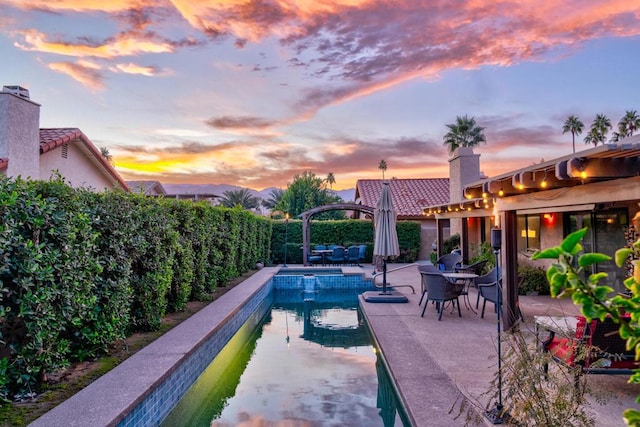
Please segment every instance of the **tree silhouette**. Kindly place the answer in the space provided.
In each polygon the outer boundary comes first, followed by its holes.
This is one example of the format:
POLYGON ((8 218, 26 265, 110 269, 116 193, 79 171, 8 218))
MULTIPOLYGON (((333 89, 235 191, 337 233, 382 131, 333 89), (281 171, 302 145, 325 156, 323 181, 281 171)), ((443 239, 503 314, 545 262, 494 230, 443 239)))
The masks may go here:
POLYGON ((248 210, 254 209, 258 207, 260 203, 260 198, 253 195, 250 190, 246 189, 234 190, 228 190, 223 192, 223 197, 221 197, 220 202, 223 206, 231 208, 238 206, 248 210))
POLYGON ((380 160, 378 167, 378 169, 382 171, 382 178, 384 181, 384 176, 385 172, 387 169, 387 164, 385 160, 380 160))
POLYGON ((336 182, 335 177, 333 172, 329 172, 327 176, 326 181, 329 185, 332 190, 332 185, 336 182))
POLYGON ((443 138, 443 145, 448 146, 449 152, 452 155, 458 147, 474 147, 482 143, 486 142, 486 138, 483 132, 484 128, 477 125, 474 118, 470 118, 466 115, 463 117, 457 116, 455 123, 446 125, 449 130, 443 138))
POLYGON ((583 122, 575 115, 570 115, 566 120, 563 126, 563 134, 569 132, 572 134, 573 153, 575 153, 575 136, 581 134, 583 130, 584 126, 583 122))

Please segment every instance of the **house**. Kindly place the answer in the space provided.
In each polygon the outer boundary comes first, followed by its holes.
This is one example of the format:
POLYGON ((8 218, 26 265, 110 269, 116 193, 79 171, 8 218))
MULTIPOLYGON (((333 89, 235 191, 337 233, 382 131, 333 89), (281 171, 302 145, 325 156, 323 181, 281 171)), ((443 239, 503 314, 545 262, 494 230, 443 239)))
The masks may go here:
POLYGON ((212 193, 179 193, 171 194, 167 193, 163 185, 159 181, 145 180, 140 181, 126 181, 131 191, 136 193, 154 197, 159 197, 172 198, 181 200, 198 201, 205 201, 214 206, 214 200, 220 196, 212 193))
POLYGON ((165 196, 166 192, 163 186, 159 181, 147 180, 143 180, 139 181, 126 181, 127 184, 132 192, 149 196, 165 196))
MULTIPOLYGON (((505 291, 505 323, 508 328, 515 320, 511 313, 516 313, 519 280, 517 266, 524 263, 542 267, 549 265, 547 260, 534 261, 529 258, 537 250, 559 245, 567 234, 587 226, 589 231, 582 242, 585 252, 598 252, 613 256, 616 250, 636 240, 638 235, 630 220, 640 209, 640 136, 626 138, 615 144, 606 144, 488 178, 482 178, 460 185, 448 204, 427 206, 427 214, 436 219, 439 229, 441 220, 449 225, 452 233, 461 232, 463 255, 470 258, 470 244, 474 242, 491 241, 491 229, 497 230, 494 243, 499 243, 499 262, 503 269, 503 284, 505 291)), ((630 273, 623 268, 619 268, 612 262, 598 263, 593 271, 608 273, 607 284, 617 292, 625 292, 623 281, 630 273)))
POLYGON ((39 129, 40 105, 30 99, 28 90, 18 86, 4 86, 0 94, 0 174, 10 177, 21 177, 36 180, 48 180, 56 173, 60 174, 71 187, 83 187, 99 191, 117 188, 129 191, 127 185, 111 164, 83 132, 76 128, 57 128, 39 129))
MULTIPOLYGON (((397 221, 410 220, 421 222, 421 239, 419 259, 429 259, 432 249, 432 244, 437 240, 437 233, 436 222, 434 218, 425 216, 422 208, 429 205, 446 203, 449 199, 449 178, 397 179, 389 180, 380 180, 374 179, 358 180, 356 184, 355 200, 357 204, 376 208, 381 194, 383 181, 388 181, 394 207, 397 213, 397 221)), ((363 213, 359 213, 357 217, 362 217, 363 213)))

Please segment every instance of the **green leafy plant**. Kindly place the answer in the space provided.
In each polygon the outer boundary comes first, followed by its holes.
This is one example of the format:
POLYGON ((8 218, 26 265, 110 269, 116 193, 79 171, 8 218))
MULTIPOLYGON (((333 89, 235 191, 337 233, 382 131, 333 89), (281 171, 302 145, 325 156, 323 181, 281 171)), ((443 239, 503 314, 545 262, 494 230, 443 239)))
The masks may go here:
MULTIPOLYGON (((531 259, 552 259, 556 260, 547 270, 546 275, 550 285, 551 297, 571 297, 573 302, 580 307, 582 314, 589 320, 597 318, 603 321, 608 315, 620 325, 619 332, 621 337, 626 340, 627 348, 635 350, 636 360, 640 360, 640 268, 639 261, 634 261, 633 276, 629 277, 623 282, 630 295, 612 295, 615 289, 599 283, 609 276, 603 272, 590 274, 587 280, 583 280, 582 275, 584 270, 600 262, 608 261, 612 257, 599 253, 583 253, 581 241, 588 229, 584 228, 567 236, 560 245, 537 252, 531 259)), ((619 249, 615 254, 616 265, 623 266, 629 257, 640 255, 640 239, 628 247, 619 249)), ((626 424, 635 426, 640 425, 640 411, 633 409, 626 409, 623 414, 626 424)), ((640 384, 640 370, 635 370, 628 382, 640 384)), ((637 223, 640 218, 637 214, 633 221, 637 223)), ((640 402, 640 397, 636 400, 640 402)))

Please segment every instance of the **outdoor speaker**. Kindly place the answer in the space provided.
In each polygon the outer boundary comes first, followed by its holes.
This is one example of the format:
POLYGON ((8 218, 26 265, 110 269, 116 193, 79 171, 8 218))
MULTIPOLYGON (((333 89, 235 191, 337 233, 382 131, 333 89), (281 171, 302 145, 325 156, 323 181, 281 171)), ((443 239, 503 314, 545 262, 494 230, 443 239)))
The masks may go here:
POLYGON ((499 250, 501 247, 501 237, 502 237, 501 233, 501 229, 499 229, 495 228, 491 230, 491 245, 494 250, 499 250))

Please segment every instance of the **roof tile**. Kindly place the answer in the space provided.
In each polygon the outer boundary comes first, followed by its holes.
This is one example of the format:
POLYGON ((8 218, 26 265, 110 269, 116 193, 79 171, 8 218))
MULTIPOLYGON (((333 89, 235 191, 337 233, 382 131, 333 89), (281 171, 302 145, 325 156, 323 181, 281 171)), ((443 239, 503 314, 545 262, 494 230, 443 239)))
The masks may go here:
MULTIPOLYGON (((399 218, 416 218, 422 216, 423 208, 435 205, 449 203, 449 178, 426 178, 424 179, 395 179, 387 180, 390 184, 390 190, 394 206, 399 218)), ((360 198, 360 203, 367 206, 376 207, 381 193, 383 180, 358 180, 356 186, 356 199, 360 198)))
POLYGON ((42 154, 73 140, 81 137, 82 133, 78 128, 44 128, 40 130, 40 153, 42 154))

